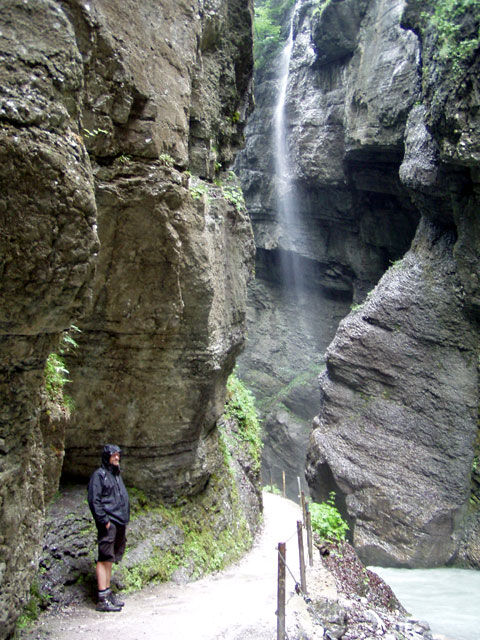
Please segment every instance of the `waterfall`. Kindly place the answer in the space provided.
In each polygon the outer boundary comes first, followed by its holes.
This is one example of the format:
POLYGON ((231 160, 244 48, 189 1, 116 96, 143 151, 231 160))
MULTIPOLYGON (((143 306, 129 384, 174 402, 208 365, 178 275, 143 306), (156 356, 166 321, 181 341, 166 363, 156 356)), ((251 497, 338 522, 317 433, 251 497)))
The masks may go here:
POLYGON ((279 243, 283 279, 290 284, 297 293, 302 289, 303 279, 298 257, 295 249, 299 239, 298 226, 299 218, 298 201, 292 177, 293 171, 288 145, 288 130, 286 118, 286 102, 290 65, 294 41, 294 24, 295 6, 291 18, 288 40, 281 54, 279 69, 277 102, 275 106, 273 124, 273 150, 275 175, 274 179, 277 214, 277 218, 281 231, 281 239, 279 243))
POLYGON ((288 225, 294 216, 295 199, 292 189, 290 158, 288 150, 285 108, 291 55, 293 47, 293 17, 292 15, 287 43, 282 52, 280 61, 279 82, 279 90, 274 113, 274 144, 275 174, 275 183, 278 213, 281 221, 288 225))

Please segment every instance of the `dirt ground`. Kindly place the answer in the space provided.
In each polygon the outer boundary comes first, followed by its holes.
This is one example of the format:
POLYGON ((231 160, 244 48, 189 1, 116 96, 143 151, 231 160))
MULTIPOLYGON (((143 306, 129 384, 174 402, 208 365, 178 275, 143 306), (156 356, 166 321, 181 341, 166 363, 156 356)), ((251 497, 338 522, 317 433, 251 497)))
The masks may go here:
MULTIPOLYGON (((287 542, 287 564, 297 580, 299 580, 299 564, 296 537, 296 522, 301 519, 301 510, 298 504, 271 494, 264 494, 264 526, 253 548, 241 562, 219 573, 185 585, 166 583, 150 587, 139 592, 125 595, 125 608, 120 613, 100 613, 95 611, 94 604, 78 605, 60 613, 43 615, 33 630, 21 636, 27 640, 104 640, 109 637, 118 640, 186 640, 190 638, 197 640, 275 640, 277 624, 276 611, 277 589, 277 546, 279 542, 287 542)), ((303 604, 300 597, 294 593, 295 581, 287 570, 287 620, 301 614, 303 604)), ((315 589, 332 598, 336 595, 334 581, 328 572, 316 566, 315 589)))

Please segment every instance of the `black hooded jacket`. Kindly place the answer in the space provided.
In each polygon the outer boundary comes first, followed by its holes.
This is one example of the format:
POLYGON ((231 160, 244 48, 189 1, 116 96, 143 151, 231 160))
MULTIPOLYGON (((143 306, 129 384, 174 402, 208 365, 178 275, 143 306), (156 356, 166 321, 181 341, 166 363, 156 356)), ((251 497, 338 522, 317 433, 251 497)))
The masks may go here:
POLYGON ((120 525, 125 525, 129 522, 130 512, 129 497, 121 476, 119 467, 109 464, 110 457, 113 453, 120 452, 120 448, 115 445, 105 445, 102 454, 102 466, 95 471, 90 478, 88 486, 88 503, 97 526, 104 526, 111 521, 120 525))

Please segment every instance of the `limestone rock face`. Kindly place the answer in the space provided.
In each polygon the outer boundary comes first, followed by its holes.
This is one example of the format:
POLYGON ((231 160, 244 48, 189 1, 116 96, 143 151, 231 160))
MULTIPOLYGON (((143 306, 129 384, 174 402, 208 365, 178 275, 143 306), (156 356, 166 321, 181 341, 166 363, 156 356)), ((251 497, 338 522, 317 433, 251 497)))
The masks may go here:
POLYGON ((339 60, 353 54, 357 46, 360 25, 368 4, 368 0, 341 0, 343 1, 326 3, 320 11, 315 11, 312 15, 312 22, 311 39, 316 47, 317 59, 321 65, 339 60))
POLYGON ((131 162, 128 168, 100 169, 98 173, 99 236, 102 244, 94 291, 94 307, 88 321, 81 324, 78 354, 69 359, 72 383, 69 389, 78 409, 72 417, 67 435, 65 473, 87 477, 98 463, 99 449, 98 434, 120 444, 129 459, 126 481, 148 492, 171 498, 186 492, 196 492, 204 486, 212 470, 209 461, 211 452, 202 444, 223 409, 225 382, 244 340, 246 284, 254 249, 248 217, 222 198, 220 189, 211 190, 210 199, 193 200, 183 175, 156 163, 136 166, 131 162))
POLYGON ((346 316, 351 302, 354 310, 343 322, 326 354, 326 371, 320 374, 320 414, 315 421, 307 458, 307 477, 314 499, 325 499, 334 488, 342 511, 350 522, 354 543, 365 561, 411 566, 467 561, 477 565, 479 514, 469 512, 473 458, 480 453, 475 444, 477 403, 479 230, 478 221, 478 97, 479 93, 478 16, 472 11, 458 18, 462 44, 456 47, 429 16, 439 4, 400 0, 333 0, 320 6, 311 0, 297 0, 293 20, 293 45, 285 104, 288 150, 298 215, 294 223, 280 221, 275 191, 272 120, 278 93, 278 71, 271 66, 256 79, 257 110, 248 126, 246 147, 238 162, 257 242, 257 281, 251 294, 249 344, 241 360, 241 373, 260 397, 268 431, 264 457, 276 483, 281 483, 281 470, 301 474, 294 460, 308 435, 303 416, 318 402, 314 382, 322 365, 323 347, 332 337, 342 311, 346 316), (284 265, 300 267, 308 284, 304 304, 291 294, 293 279, 285 278, 284 265), (267 329, 276 320, 281 330, 267 329))
POLYGON ((425 222, 420 227, 410 252, 383 277, 366 303, 344 320, 327 352, 327 369, 321 381, 322 411, 315 421, 309 453, 308 476, 316 498, 327 497, 330 490, 334 490, 344 498, 348 514, 353 523, 353 542, 359 554, 369 563, 410 566, 442 565, 454 557, 459 543, 459 524, 468 507, 471 469, 478 403, 476 350, 478 344, 476 328, 465 314, 463 290, 453 256, 454 237, 425 222))
POLYGON ((7 0, 0 15, 0 220, 0 342, 2 405, 0 443, 0 582, 0 638, 10 633, 35 571, 42 532, 44 503, 55 490, 63 456, 64 417, 42 412, 45 360, 58 347, 60 334, 73 323, 82 327, 77 358, 69 361, 76 415, 69 428, 65 471, 85 479, 97 464, 103 442, 116 440, 129 456, 130 483, 167 498, 203 489, 217 463, 216 438, 208 438, 223 407, 226 380, 244 340, 246 282, 250 275, 254 249, 250 225, 235 178, 227 172, 242 139, 245 119, 251 109, 252 37, 252 3, 241 0, 155 1, 7 0), (214 175, 224 183, 212 187, 214 175))
POLYGON ((1 396, 0 433, 0 634, 2 638, 11 630, 36 568, 43 527, 44 492, 43 483, 44 448, 39 422, 40 394, 46 357, 57 346, 59 333, 75 321, 91 297, 91 284, 98 247, 93 179, 87 154, 78 132, 77 119, 81 103, 82 63, 72 27, 56 2, 36 0, 28 3, 7 0, 2 6, 0 22, 0 187, 2 198, 0 204, 0 381, 1 396))
POLYGON ((88 10, 79 4, 71 17, 81 35, 86 74, 85 118, 87 145, 93 158, 101 249, 95 282, 93 309, 81 325, 78 355, 68 360, 72 383, 69 390, 78 408, 68 428, 64 473, 86 478, 97 465, 100 437, 118 443, 129 457, 127 482, 167 499, 202 490, 211 474, 215 452, 209 449, 207 436, 223 409, 225 382, 244 341, 246 287, 254 251, 250 225, 235 178, 217 172, 220 165, 226 169, 241 138, 244 121, 250 107, 251 41, 251 7, 247 2, 204 2, 194 10, 192 3, 126 3, 102 2, 88 10), (216 171, 224 186, 213 186, 198 177, 211 178, 216 171), (147 67, 143 54, 152 51, 147 67), (115 107, 123 104, 120 118, 115 107))
MULTIPOLYGON (((421 103, 410 109, 405 129, 405 155, 398 174, 422 216, 412 247, 403 259, 392 266, 362 306, 343 321, 327 353, 327 369, 320 382, 322 398, 320 415, 315 420, 308 453, 307 476, 314 495, 321 498, 333 488, 339 496, 339 502, 350 519, 354 544, 364 561, 401 566, 434 566, 456 561, 478 566, 478 532, 479 512, 472 507, 472 460, 478 453, 478 286, 480 237, 473 211, 479 209, 477 137, 473 132, 476 110, 470 108, 478 93, 478 54, 465 62, 465 74, 452 77, 438 53, 438 40, 428 23, 417 32, 422 39, 424 90, 421 103), (455 118, 451 107, 456 95, 455 118)), ((418 28, 421 9, 416 2, 407 2, 402 23, 418 28)))

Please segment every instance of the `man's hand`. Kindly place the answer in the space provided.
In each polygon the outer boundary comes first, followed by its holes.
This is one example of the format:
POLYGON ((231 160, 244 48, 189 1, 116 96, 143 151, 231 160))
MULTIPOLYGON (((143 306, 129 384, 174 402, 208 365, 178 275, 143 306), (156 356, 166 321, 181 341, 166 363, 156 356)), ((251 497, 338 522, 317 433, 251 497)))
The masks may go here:
POLYGON ((107 530, 109 529, 111 524, 110 521, 106 524, 106 528, 107 530))

